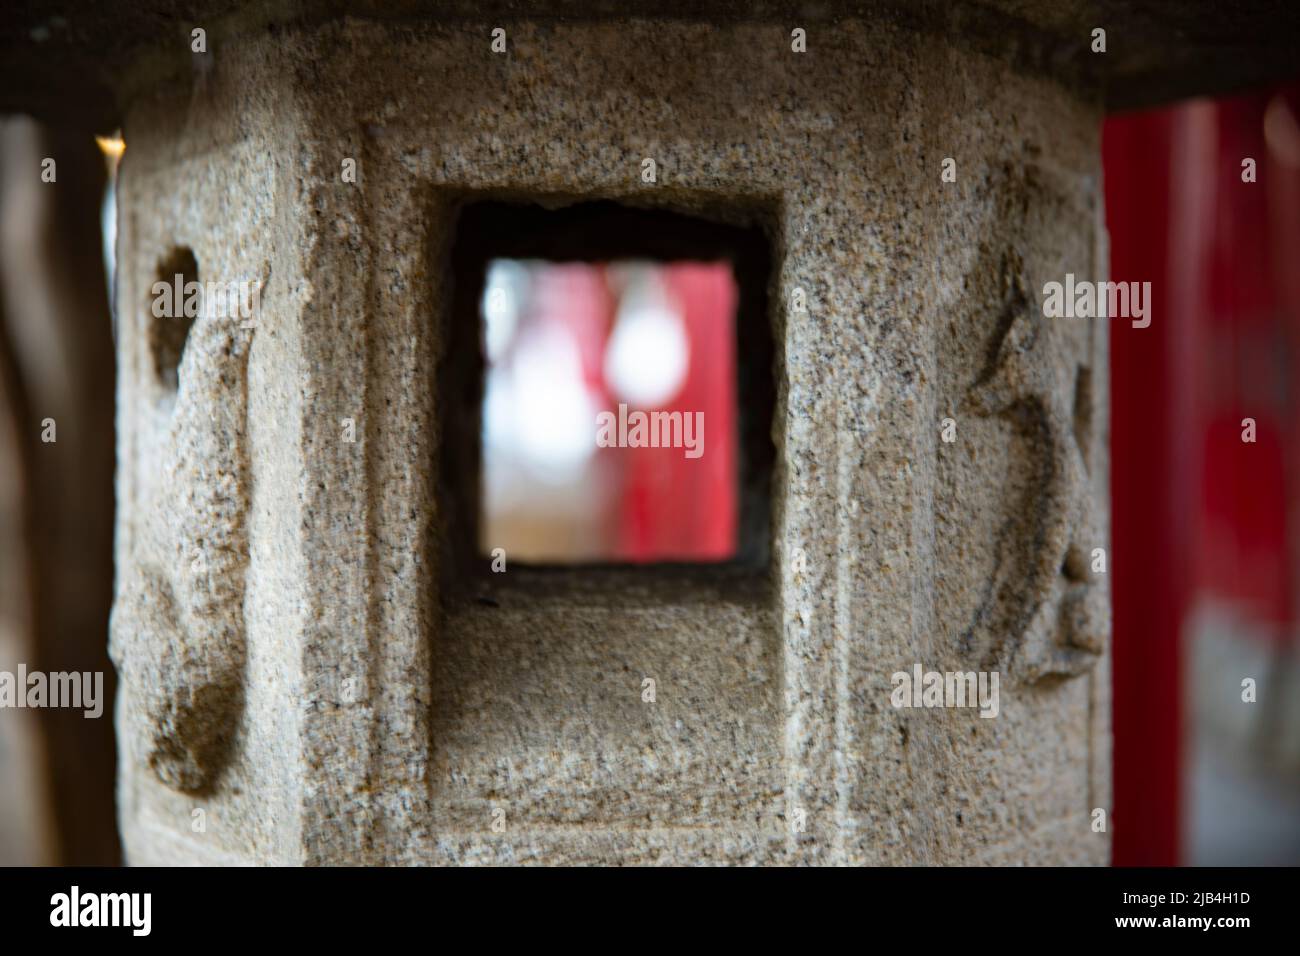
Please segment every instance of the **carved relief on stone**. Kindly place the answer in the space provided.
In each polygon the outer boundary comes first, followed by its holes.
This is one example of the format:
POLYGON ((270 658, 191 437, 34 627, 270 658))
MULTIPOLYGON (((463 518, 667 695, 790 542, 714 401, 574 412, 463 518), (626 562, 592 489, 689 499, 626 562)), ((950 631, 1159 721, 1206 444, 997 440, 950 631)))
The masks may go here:
POLYGON ((1102 579, 1093 569, 1094 549, 1104 547, 1106 540, 1088 475, 1087 452, 1093 441, 1092 388, 1089 360, 1070 338, 1052 327, 1028 289, 1023 264, 1015 253, 1008 253, 1001 263, 1001 306, 998 329, 985 367, 965 394, 965 411, 983 419, 1000 419, 1011 427, 1029 461, 1028 492, 1013 502, 997 532, 994 567, 973 613, 958 637, 961 655, 985 669, 1006 669, 1025 681, 1084 673, 1097 661, 1109 631, 1109 605, 1102 579))
POLYGON ((130 698, 126 730, 133 748, 165 785, 190 794, 210 791, 229 760, 243 706, 246 645, 243 605, 248 554, 247 362, 253 331, 240 327, 240 319, 205 315, 196 320, 185 342, 177 394, 163 454, 165 467, 152 520, 165 554, 147 554, 128 568, 113 612, 110 648, 130 698))

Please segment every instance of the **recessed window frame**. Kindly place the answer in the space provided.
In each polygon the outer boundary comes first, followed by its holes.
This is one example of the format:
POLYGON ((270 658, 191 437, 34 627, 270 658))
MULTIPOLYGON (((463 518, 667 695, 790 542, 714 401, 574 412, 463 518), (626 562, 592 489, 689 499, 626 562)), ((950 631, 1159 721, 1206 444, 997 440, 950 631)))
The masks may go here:
POLYGON ((774 297, 773 206, 760 202, 690 204, 690 211, 613 199, 467 193, 452 202, 450 250, 447 255, 443 348, 438 370, 439 445, 438 482, 440 555, 444 595, 469 594, 465 586, 473 582, 538 579, 551 586, 568 577, 579 583, 633 583, 652 576, 711 581, 736 578, 765 582, 771 568, 772 486, 776 452, 773 436, 777 374, 774 318, 769 306, 774 297), (507 574, 492 574, 490 557, 478 549, 482 480, 481 416, 486 365, 481 299, 489 263, 496 258, 559 262, 609 262, 623 260, 729 262, 737 285, 736 342, 738 520, 736 557, 722 562, 672 562, 526 563, 507 557, 507 574))

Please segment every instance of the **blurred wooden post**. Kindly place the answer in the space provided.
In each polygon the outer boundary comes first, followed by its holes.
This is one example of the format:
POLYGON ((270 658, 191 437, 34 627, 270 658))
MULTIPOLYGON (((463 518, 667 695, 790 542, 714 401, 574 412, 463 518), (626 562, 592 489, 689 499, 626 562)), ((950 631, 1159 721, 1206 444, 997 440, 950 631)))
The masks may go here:
POLYGON ((120 857, 113 800, 115 755, 112 708, 116 685, 107 655, 107 625, 112 593, 114 362, 100 219, 106 173, 103 158, 89 134, 58 132, 21 118, 0 125, 0 289, 3 293, 0 353, 3 357, 5 415, 13 425, 13 454, 4 486, 21 494, 19 534, 24 544, 25 570, 5 564, 5 588, 26 610, 8 618, 26 631, 13 642, 30 671, 104 673, 103 714, 88 720, 81 710, 51 708, 2 714, 6 722, 19 712, 35 716, 43 752, 29 763, 27 773, 46 772, 43 790, 50 800, 60 862, 93 865, 114 864, 120 857), (55 181, 42 181, 42 161, 54 159, 55 181), (41 440, 47 418, 55 421, 54 442, 41 440))

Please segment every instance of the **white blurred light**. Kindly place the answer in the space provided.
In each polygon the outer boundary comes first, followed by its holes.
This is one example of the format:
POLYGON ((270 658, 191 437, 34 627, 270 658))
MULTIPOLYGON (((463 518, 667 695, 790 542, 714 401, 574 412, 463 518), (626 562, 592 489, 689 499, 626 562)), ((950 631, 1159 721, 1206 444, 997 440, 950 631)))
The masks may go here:
POLYGON ((1282 95, 1278 94, 1273 97, 1266 109, 1263 122, 1264 136, 1267 145, 1273 154, 1288 167, 1295 168, 1300 167, 1300 123, 1282 95))
POLYGON ((488 361, 493 364, 498 361, 509 345, 517 328, 522 305, 526 297, 529 280, 529 270, 522 264, 513 260, 494 260, 489 266, 484 288, 481 307, 485 325, 485 342, 488 361))
POLYGON ((514 410, 516 399, 512 376, 506 371, 491 369, 486 376, 483 409, 483 440, 486 448, 508 450, 516 443, 514 410))
POLYGON ((646 269, 631 277, 621 300, 613 331, 606 349, 604 368, 606 380, 619 398, 631 405, 647 408, 661 407, 677 395, 684 383, 689 365, 689 344, 683 319, 651 269, 646 269))
POLYGON ((595 403, 583 382, 580 355, 577 344, 568 333, 551 328, 535 337, 523 341, 514 361, 513 403, 514 435, 519 453, 535 476, 545 482, 559 484, 573 481, 585 468, 595 449, 595 403))

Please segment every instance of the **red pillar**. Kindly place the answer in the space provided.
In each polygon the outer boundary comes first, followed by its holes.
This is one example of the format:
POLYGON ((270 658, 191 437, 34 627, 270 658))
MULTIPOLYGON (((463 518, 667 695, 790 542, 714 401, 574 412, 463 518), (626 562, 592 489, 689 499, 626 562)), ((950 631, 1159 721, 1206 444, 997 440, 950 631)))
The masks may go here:
POLYGON ((1111 281, 1151 282, 1151 325, 1134 329, 1128 319, 1111 319, 1112 579, 1114 610, 1113 698, 1114 754, 1113 860, 1116 865, 1172 865, 1179 861, 1183 659, 1180 633, 1190 596, 1197 498, 1193 366, 1198 330, 1195 276, 1190 268, 1204 231, 1200 204, 1187 201, 1213 152, 1212 120, 1203 106, 1191 105, 1160 113, 1128 115, 1107 120, 1103 136, 1107 222, 1111 243, 1111 281))

